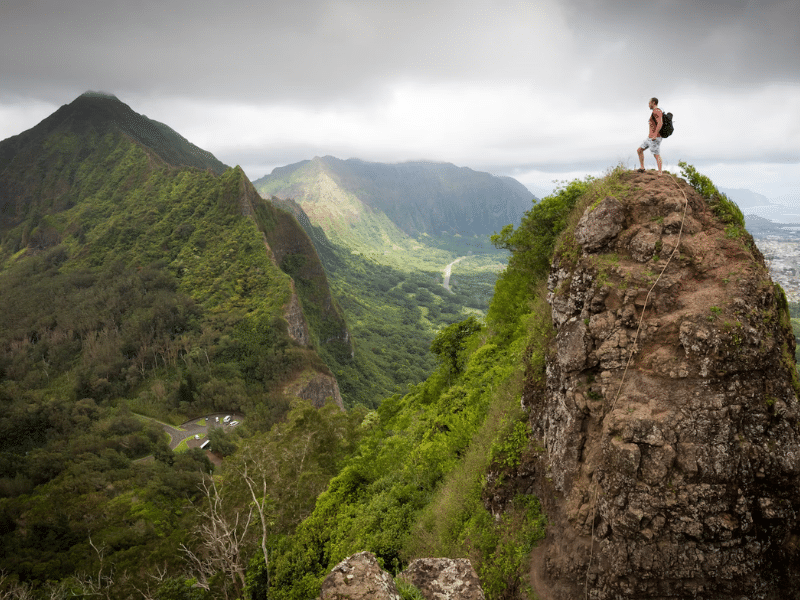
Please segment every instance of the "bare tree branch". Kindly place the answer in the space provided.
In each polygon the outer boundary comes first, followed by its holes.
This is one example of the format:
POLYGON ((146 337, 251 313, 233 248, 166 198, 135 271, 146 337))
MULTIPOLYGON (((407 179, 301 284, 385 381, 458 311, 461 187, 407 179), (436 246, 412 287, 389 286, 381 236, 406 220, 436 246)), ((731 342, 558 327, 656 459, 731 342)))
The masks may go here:
MULTIPOLYGON (((199 486, 203 496, 203 503, 194 507, 200 518, 194 532, 197 538, 194 550, 181 543, 181 549, 190 565, 199 585, 205 589, 210 590, 212 578, 220 572, 234 587, 236 596, 241 598, 246 582, 245 576, 247 564, 245 552, 248 535, 253 518, 254 507, 251 505, 246 513, 238 510, 229 515, 225 510, 224 495, 213 476, 205 476, 199 486)), ((228 590, 225 584, 222 591, 228 599, 228 590)))

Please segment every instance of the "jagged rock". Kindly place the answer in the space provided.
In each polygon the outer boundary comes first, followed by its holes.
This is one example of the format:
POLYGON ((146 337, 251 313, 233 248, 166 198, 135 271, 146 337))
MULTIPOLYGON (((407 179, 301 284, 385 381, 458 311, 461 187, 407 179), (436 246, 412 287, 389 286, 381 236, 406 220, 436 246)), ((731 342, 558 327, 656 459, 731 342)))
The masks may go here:
POLYGON ((646 229, 640 229, 630 242, 629 249, 633 258, 639 262, 645 262, 650 260, 653 256, 656 250, 656 246, 660 236, 646 229))
POLYGON ((592 209, 587 209, 579 222, 574 235, 577 242, 583 248, 584 252, 596 252, 605 246, 618 235, 623 228, 625 216, 623 206, 616 198, 609 196, 592 209))
POLYGON ((587 358, 587 353, 585 337, 587 328, 583 321, 573 318, 559 330, 556 342, 557 352, 557 360, 562 370, 567 371, 578 370, 585 366, 587 358))
POLYGON ((542 500, 549 523, 547 539, 535 553, 531 575, 538 596, 554 600, 590 597, 594 600, 731 599, 765 600, 800 597, 800 417, 794 361, 795 343, 783 294, 773 286, 761 255, 748 235, 733 240, 702 197, 682 181, 668 175, 630 174, 624 176, 630 191, 617 197, 626 227, 614 234, 587 210, 579 226, 584 255, 554 262, 548 285, 555 334, 554 351, 548 355, 546 390, 531 384, 522 402, 531 409, 533 435, 545 449, 539 466, 530 469, 530 489, 542 500), (614 252, 620 260, 608 269, 593 252, 614 252), (685 194, 689 203, 680 240, 685 194), (666 259, 676 246, 679 250, 668 264, 666 259))
POLYGON ((296 293, 292 293, 289 303, 284 308, 284 317, 287 321, 289 337, 302 346, 309 346, 311 341, 307 324, 303 311, 296 293))
POLYGON ((325 579, 322 585, 320 600, 400 600, 400 595, 391 576, 380 567, 374 555, 369 552, 361 552, 345 559, 337 565, 325 579))
POLYGON ((410 582, 419 589, 426 600, 484 600, 485 597, 478 577, 470 561, 466 559, 427 558, 413 560, 406 569, 399 576, 410 582))
POLYGON ((310 370, 304 372, 284 389, 285 393, 290 396, 295 396, 309 401, 317 408, 321 408, 330 397, 340 408, 344 409, 343 399, 340 392, 336 378, 334 376, 310 370))

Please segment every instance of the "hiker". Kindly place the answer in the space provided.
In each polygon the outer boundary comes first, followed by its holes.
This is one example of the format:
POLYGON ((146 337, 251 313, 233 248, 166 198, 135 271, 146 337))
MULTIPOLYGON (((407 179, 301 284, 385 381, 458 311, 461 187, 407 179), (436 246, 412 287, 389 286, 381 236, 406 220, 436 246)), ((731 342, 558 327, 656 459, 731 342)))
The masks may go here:
POLYGON ((649 107, 652 111, 651 115, 648 121, 649 125, 649 131, 648 136, 643 142, 637 150, 639 156, 640 164, 639 172, 645 172, 644 163, 644 150, 649 149, 653 154, 656 160, 658 168, 658 173, 660 176, 662 169, 662 160, 660 154, 660 146, 662 139, 659 134, 663 124, 663 113, 658 107, 658 99, 654 97, 649 100, 649 107))

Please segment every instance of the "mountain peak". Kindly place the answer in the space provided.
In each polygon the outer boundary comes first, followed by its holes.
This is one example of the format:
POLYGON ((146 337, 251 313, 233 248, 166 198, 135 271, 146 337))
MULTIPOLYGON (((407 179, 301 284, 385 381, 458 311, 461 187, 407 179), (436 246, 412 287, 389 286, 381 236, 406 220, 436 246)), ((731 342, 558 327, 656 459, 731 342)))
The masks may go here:
POLYGON ((169 127, 136 112, 111 93, 88 91, 57 110, 32 128, 0 142, 0 227, 13 227, 23 220, 32 207, 44 210, 59 210, 70 204, 67 191, 82 180, 80 174, 96 161, 105 161, 110 148, 118 148, 124 153, 134 145, 144 150, 150 158, 151 166, 158 168, 164 165, 179 169, 187 167, 211 171, 219 176, 228 168, 210 153, 196 146, 169 127))
POLYGON ((753 598, 778 581, 792 581, 792 559, 780 544, 798 531, 798 464, 800 407, 794 357, 795 346, 785 294, 770 279, 764 260, 745 228, 740 210, 718 193, 704 194, 669 174, 618 172, 574 211, 582 217, 556 248, 548 282, 555 345, 546 359, 546 383, 527 392, 523 400, 531 409, 534 436, 542 445, 542 475, 533 489, 544 499, 551 531, 540 555, 549 557, 536 568, 544 583, 536 591, 546 597, 563 598, 553 590, 575 585, 568 597, 635 598, 744 597, 753 598))
POLYGON ((136 112, 114 95, 106 92, 87 91, 68 104, 63 106, 33 128, 0 143, 0 170, 6 167, 16 154, 28 148, 32 154, 40 153, 50 137, 66 134, 78 136, 79 145, 94 136, 105 136, 108 132, 116 130, 157 155, 163 161, 173 167, 192 167, 211 170, 218 175, 228 168, 209 152, 196 146, 168 126, 136 112))
POLYGON ((120 100, 113 94, 106 92, 89 90, 80 95, 78 98, 99 98, 110 99, 118 101, 120 100))

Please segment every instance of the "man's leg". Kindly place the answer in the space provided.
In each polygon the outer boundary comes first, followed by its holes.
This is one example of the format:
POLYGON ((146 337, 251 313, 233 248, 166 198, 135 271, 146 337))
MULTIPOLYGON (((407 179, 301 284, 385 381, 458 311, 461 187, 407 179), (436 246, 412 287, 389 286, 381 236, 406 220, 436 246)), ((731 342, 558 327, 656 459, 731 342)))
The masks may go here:
POLYGON ((642 169, 644 169, 644 150, 640 147, 636 149, 639 157, 641 168, 642 169))
POLYGON ((655 156, 654 154, 657 163, 658 169, 658 174, 660 175, 662 171, 662 160, 660 154, 656 154, 655 156))

